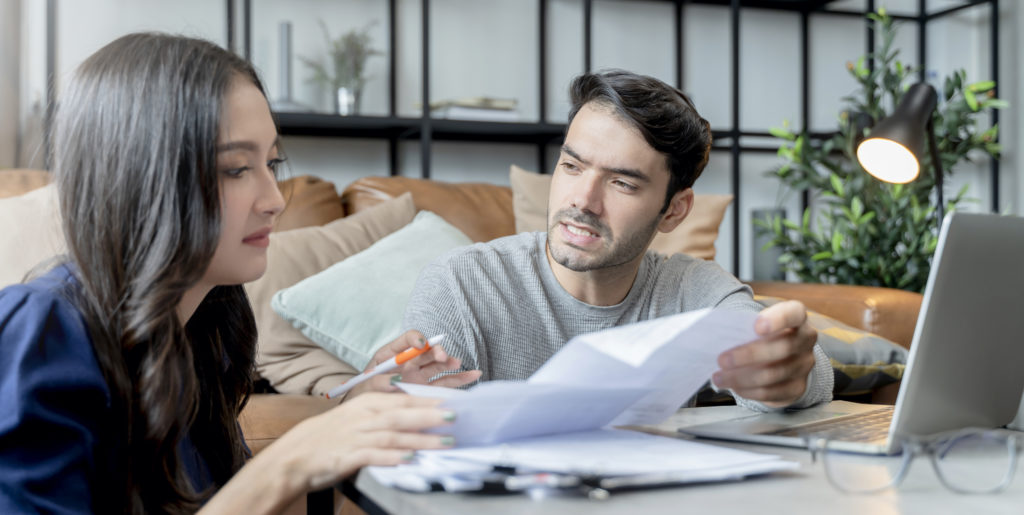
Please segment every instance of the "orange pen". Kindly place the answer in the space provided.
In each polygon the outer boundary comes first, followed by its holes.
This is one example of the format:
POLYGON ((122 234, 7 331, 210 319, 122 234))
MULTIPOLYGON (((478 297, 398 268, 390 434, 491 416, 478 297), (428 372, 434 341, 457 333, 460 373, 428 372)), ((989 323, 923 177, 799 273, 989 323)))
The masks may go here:
POLYGON ((428 339, 423 348, 409 348, 390 359, 365 372, 334 388, 327 393, 327 398, 333 398, 343 394, 362 382, 374 376, 390 371, 409 360, 414 358, 428 351, 433 345, 437 345, 447 336, 443 334, 428 339))

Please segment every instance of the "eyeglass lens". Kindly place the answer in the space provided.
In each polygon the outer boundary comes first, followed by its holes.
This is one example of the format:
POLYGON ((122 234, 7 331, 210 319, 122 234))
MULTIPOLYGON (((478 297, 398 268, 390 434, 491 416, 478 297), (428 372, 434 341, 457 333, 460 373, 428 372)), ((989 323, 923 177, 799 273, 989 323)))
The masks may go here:
POLYGON ((961 435, 949 440, 933 443, 931 448, 906 445, 902 454, 891 456, 875 456, 850 453, 836 449, 834 442, 824 442, 822 455, 827 477, 834 486, 843 491, 854 493, 866 493, 875 492, 898 484, 906 473, 915 454, 932 454, 932 462, 942 482, 951 490, 967 493, 987 493, 999 491, 1008 484, 1016 464, 1016 454, 1013 441, 998 433, 981 432, 961 435))

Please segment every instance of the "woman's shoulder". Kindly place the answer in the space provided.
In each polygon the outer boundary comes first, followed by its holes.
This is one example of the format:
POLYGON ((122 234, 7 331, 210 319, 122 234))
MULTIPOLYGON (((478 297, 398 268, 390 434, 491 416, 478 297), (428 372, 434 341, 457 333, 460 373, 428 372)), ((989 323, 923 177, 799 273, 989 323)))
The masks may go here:
POLYGON ((5 341, 16 336, 22 339, 48 329, 68 329, 63 326, 79 326, 84 332, 85 328, 79 311, 71 299, 71 295, 76 285, 72 274, 66 265, 62 265, 29 282, 12 285, 0 290, 0 333, 5 341))
POLYGON ((70 379, 76 378, 88 383, 102 380, 89 332, 81 313, 71 298, 76 284, 70 270, 65 266, 59 266, 46 274, 27 283, 10 286, 0 291, 0 337, 4 350, 0 355, 0 372, 4 377, 59 374, 71 371, 70 379))

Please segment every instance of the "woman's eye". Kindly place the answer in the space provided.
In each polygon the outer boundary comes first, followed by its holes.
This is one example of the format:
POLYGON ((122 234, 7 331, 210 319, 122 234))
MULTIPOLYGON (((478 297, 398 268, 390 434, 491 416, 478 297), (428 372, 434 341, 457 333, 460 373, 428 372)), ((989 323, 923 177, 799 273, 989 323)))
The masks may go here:
POLYGON ((272 172, 276 175, 280 166, 286 159, 284 158, 275 158, 268 161, 266 165, 272 172))
POLYGON ((238 177, 242 175, 242 174, 250 169, 249 167, 242 167, 238 168, 227 169, 222 172, 230 177, 238 177))

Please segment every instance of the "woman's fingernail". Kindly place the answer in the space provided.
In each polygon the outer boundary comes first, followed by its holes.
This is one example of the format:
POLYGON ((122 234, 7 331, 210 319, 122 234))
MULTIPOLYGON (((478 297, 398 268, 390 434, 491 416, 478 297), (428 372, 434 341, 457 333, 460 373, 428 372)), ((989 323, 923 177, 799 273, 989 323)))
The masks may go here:
POLYGON ((451 422, 455 421, 456 417, 456 413, 453 411, 446 411, 443 416, 443 420, 447 422, 451 422))
POLYGON ((420 337, 419 336, 418 341, 421 345, 426 343, 426 340, 422 337, 420 337))
POLYGON ((390 380, 390 385, 394 385, 402 381, 402 376, 399 374, 395 374, 397 375, 392 376, 390 380))
POLYGON ((454 437, 450 436, 446 436, 441 438, 441 445, 446 447, 450 447, 454 446, 455 442, 455 441, 454 437))
POLYGON ((400 459, 404 462, 408 462, 412 461, 415 456, 415 452, 409 452, 401 457, 400 459))

